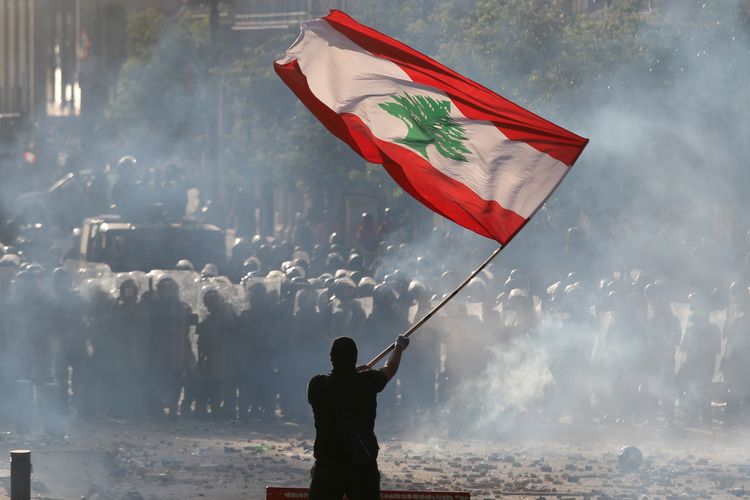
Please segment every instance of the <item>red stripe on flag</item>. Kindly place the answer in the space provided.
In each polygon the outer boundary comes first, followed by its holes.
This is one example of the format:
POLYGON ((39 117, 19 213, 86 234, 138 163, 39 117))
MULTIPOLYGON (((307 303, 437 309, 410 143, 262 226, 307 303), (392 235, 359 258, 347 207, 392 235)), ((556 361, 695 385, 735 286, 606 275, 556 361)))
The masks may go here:
POLYGON ((274 63, 275 71, 304 104, 324 125, 332 133, 345 142, 369 162, 383 164, 389 174, 402 188, 432 210, 477 233, 496 240, 504 245, 526 224, 526 219, 514 212, 503 208, 498 202, 484 200, 466 186, 442 173, 416 153, 408 149, 375 137, 358 116, 351 114, 337 114, 318 100, 310 90, 305 77, 296 60, 283 65, 274 63))
POLYGON ((324 19, 338 31, 368 52, 397 64, 415 82, 437 88, 447 94, 465 116, 470 119, 490 121, 510 140, 524 142, 569 166, 573 165, 589 141, 523 108, 404 44, 367 26, 361 24, 343 12, 333 9, 324 19))
POLYGON ((342 119, 352 128, 357 128, 368 134, 369 138, 380 150, 385 160, 383 164, 390 175, 403 189, 433 210, 463 226, 485 236, 496 240, 505 245, 525 223, 526 219, 514 212, 504 208, 496 201, 483 199, 463 184, 442 173, 417 153, 393 143, 381 140, 374 136, 358 116, 351 114, 341 114, 342 119))
POLYGON ((338 137, 369 162, 382 164, 383 160, 378 151, 372 144, 365 141, 357 140, 357 136, 352 135, 344 122, 340 119, 339 115, 316 98, 309 88, 306 77, 300 68, 298 62, 295 60, 283 65, 274 62, 274 68, 277 74, 314 115, 320 120, 331 133, 338 137))

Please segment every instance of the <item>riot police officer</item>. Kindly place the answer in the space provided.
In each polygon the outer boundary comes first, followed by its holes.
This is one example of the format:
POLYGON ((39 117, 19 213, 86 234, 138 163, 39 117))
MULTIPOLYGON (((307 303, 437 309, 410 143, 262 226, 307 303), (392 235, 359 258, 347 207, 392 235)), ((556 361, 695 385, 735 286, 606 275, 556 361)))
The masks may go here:
POLYGON ((234 406, 235 402, 231 395, 231 386, 228 380, 228 376, 231 371, 230 361, 232 333, 236 325, 236 319, 234 313, 216 289, 211 287, 205 287, 203 301, 207 311, 206 317, 197 326, 198 342, 198 372, 200 380, 200 386, 197 411, 205 413, 209 402, 212 416, 234 417, 235 411, 234 406))
POLYGON ((150 308, 151 344, 149 361, 150 393, 150 410, 162 415, 165 406, 168 410, 172 418, 177 415, 179 395, 187 369, 194 365, 195 361, 189 338, 190 327, 198 322, 189 305, 179 299, 179 286, 172 277, 162 277, 157 283, 155 295, 150 298, 150 308))

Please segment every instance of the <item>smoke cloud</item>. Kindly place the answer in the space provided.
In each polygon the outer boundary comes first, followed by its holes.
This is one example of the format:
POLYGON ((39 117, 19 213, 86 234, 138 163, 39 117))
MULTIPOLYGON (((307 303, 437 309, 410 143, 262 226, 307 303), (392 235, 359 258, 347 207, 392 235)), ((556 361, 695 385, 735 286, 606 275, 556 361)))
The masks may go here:
MULTIPOLYGON (((746 235, 750 225, 743 211, 748 185, 746 167, 750 152, 750 45, 747 22, 735 2, 663 2, 650 11, 615 6, 588 14, 551 14, 553 1, 350 2, 351 11, 359 20, 406 42, 545 117, 592 140, 556 194, 492 266, 448 308, 415 335, 404 364, 425 362, 422 372, 405 365, 399 388, 388 388, 382 406, 416 405, 420 427, 431 422, 428 411, 444 412, 443 424, 466 433, 520 429, 519 415, 565 422, 592 419, 646 420, 649 405, 657 405, 660 422, 671 417, 663 410, 692 387, 677 387, 667 374, 680 368, 684 351, 647 363, 637 350, 643 331, 651 331, 657 300, 646 295, 645 286, 658 282, 670 310, 677 312, 682 337, 690 324, 687 295, 694 292, 693 311, 705 306, 722 328, 735 317, 729 284, 736 280, 746 296, 746 235), (620 31, 608 33, 607 15, 627 19, 620 31), (503 47, 500 42, 517 39, 536 45, 503 47), (415 389, 432 394, 415 404, 415 389)), ((262 203, 273 186, 285 185, 296 208, 306 212, 312 227, 320 222, 324 246, 331 231, 344 232, 346 223, 337 218, 347 195, 375 186, 379 205, 391 204, 400 222, 383 248, 374 279, 390 283, 401 297, 409 297, 409 281, 421 282, 425 294, 405 305, 415 317, 453 288, 496 247, 493 243, 444 221, 435 220, 435 231, 418 224, 431 214, 396 190, 377 168, 368 167, 326 133, 273 75, 271 65, 296 35, 289 32, 238 48, 223 47, 223 67, 206 57, 210 49, 205 17, 159 16, 151 12, 155 37, 141 44, 111 79, 118 82, 92 141, 69 139, 56 128, 20 135, 0 164, 3 175, 0 191, 3 244, 18 246, 27 262, 38 261, 49 268, 40 280, 47 295, 53 293, 50 273, 72 246, 71 232, 85 216, 105 213, 113 203, 112 189, 123 174, 115 166, 123 154, 138 158, 141 188, 128 200, 132 206, 167 205, 169 186, 178 185, 179 198, 189 187, 200 190, 200 205, 206 207, 217 181, 208 152, 212 127, 219 126, 224 200, 192 215, 214 223, 246 226, 246 237, 280 227, 291 240, 291 223, 262 203), (216 119, 219 82, 224 81, 224 114, 216 119), (19 152, 33 148, 37 163, 25 163, 19 152), (69 172, 75 177, 55 191, 49 188, 69 172)), ((293 255, 279 242, 264 241, 248 253, 260 260, 257 279, 261 279, 293 255)), ((302 380, 326 363, 327 333, 320 328, 310 352, 321 358, 308 364, 299 355, 294 375, 302 380)), ((321 304, 335 295, 329 277, 317 282, 321 304)), ((376 354, 385 345, 375 342, 360 348, 360 358, 376 354)), ((355 236, 335 245, 345 260, 355 236)), ((377 338, 384 344, 401 332, 387 327, 377 338)), ((719 388, 723 375, 718 360, 712 375, 719 388)), ((298 380, 293 395, 305 399, 298 380)), ((229 261, 220 274, 234 272, 229 261)))

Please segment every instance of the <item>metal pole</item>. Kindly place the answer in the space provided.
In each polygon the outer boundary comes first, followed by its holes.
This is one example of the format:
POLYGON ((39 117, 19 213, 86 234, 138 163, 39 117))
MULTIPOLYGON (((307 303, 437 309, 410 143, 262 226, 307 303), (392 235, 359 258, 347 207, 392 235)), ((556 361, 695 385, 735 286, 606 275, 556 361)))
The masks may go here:
MULTIPOLYGON (((408 337, 412 334, 454 297, 499 254, 505 246, 498 248, 476 269, 452 292, 448 295, 427 314, 414 324, 407 331, 403 333, 403 336, 408 337)), ((366 365, 371 368, 375 365, 393 350, 394 346, 391 344, 366 365)))
POLYGON ((31 450, 14 450, 10 452, 11 458, 11 500, 30 500, 31 494, 31 473, 32 467, 30 458, 31 454, 31 450))

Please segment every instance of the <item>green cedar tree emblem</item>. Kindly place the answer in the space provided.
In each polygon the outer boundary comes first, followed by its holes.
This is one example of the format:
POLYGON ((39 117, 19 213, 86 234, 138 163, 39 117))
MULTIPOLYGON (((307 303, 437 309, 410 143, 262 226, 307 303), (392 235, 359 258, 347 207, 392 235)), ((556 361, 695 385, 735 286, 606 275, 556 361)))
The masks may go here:
POLYGON ((405 145, 417 151, 429 161, 427 146, 432 144, 442 156, 454 160, 464 162, 468 161, 464 155, 471 152, 463 143, 467 138, 464 129, 450 114, 451 104, 450 100, 437 100, 428 96, 418 95, 412 96, 405 92, 403 95, 391 95, 395 102, 387 102, 378 105, 390 114, 402 120, 408 128, 406 138, 394 141, 405 145))

